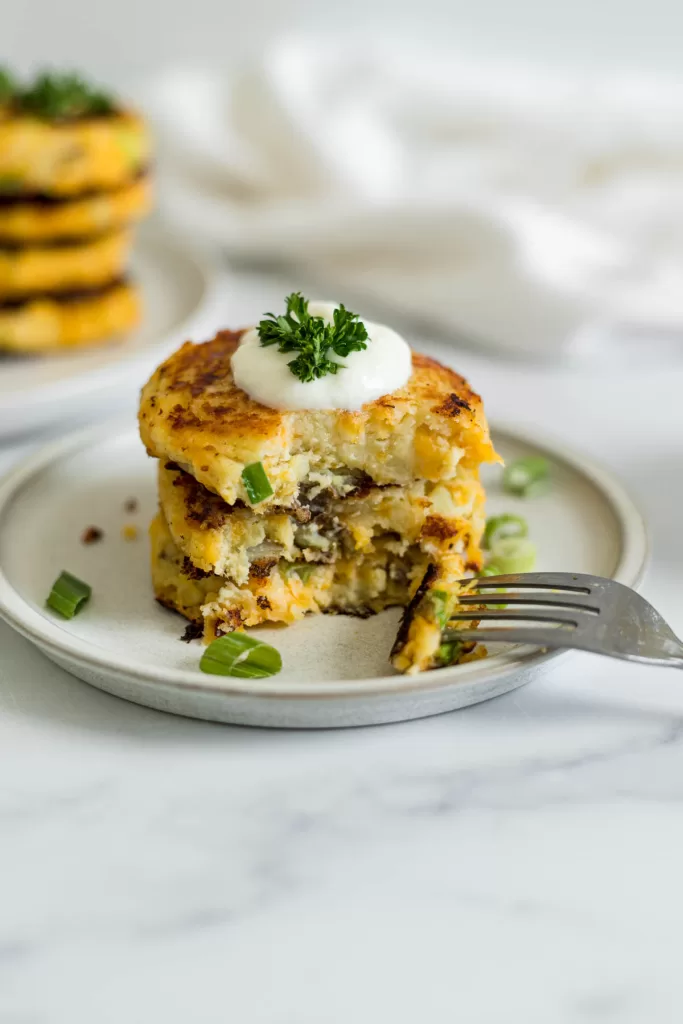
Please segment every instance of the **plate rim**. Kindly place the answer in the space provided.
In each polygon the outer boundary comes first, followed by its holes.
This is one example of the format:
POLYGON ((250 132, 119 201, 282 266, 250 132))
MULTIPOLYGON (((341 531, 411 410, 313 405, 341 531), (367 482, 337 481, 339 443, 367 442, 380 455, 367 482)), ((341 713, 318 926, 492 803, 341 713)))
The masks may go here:
MULTIPOLYGON (((115 658, 102 653, 102 648, 69 632, 60 622, 49 619, 33 608, 9 581, 0 562, 0 618, 37 647, 85 667, 139 682, 226 697, 261 697, 270 699, 303 700, 350 697, 369 698, 437 690, 456 682, 461 685, 483 684, 572 652, 565 650, 544 651, 530 645, 516 646, 511 650, 460 666, 453 666, 413 675, 389 675, 368 679, 279 684, 275 681, 204 675, 196 670, 148 666, 120 655, 115 658)), ((562 461, 585 478, 604 496, 620 524, 621 550, 613 579, 636 589, 642 580, 650 552, 649 535, 643 514, 620 481, 598 463, 544 433, 544 440, 538 441, 530 430, 493 420, 491 433, 535 448, 556 461, 562 461)), ((123 444, 138 436, 129 418, 117 418, 67 434, 32 453, 0 479, 0 534, 7 510, 20 490, 49 464, 111 439, 123 444)))
MULTIPOLYGON (((170 231, 153 224, 147 224, 140 229, 133 250, 141 243, 155 248, 162 245, 173 250, 176 257, 193 266, 200 280, 201 294, 192 311, 169 330, 143 349, 108 365, 86 370, 40 386, 41 403, 66 402, 86 394, 91 397, 98 392, 115 390, 124 378, 147 364, 151 367, 158 363, 160 351, 179 345, 192 334, 194 324, 209 309, 220 294, 220 272, 208 255, 195 246, 184 243, 170 231)), ((25 407, 25 403, 36 393, 31 384, 14 389, 11 394, 2 396, 0 401, 2 416, 25 407)))

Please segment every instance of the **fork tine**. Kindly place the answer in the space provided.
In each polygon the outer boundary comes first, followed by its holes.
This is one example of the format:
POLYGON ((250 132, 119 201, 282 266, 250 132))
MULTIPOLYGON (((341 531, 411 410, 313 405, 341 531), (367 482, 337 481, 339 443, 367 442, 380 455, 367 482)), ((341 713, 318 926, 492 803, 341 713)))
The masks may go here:
POLYGON ((479 592, 471 594, 463 594, 458 597, 458 604, 462 605, 473 604, 496 604, 519 605, 530 607, 535 606, 554 607, 599 614, 600 609, 595 599, 590 596, 575 592, 542 593, 538 594, 508 592, 501 590, 492 592, 479 592))
POLYGON ((483 643, 504 643, 529 645, 537 647, 559 648, 566 645, 558 642, 561 637, 566 637, 568 647, 583 646, 577 643, 574 631, 551 627, 533 628, 514 627, 506 628, 481 628, 450 630, 444 631, 443 641, 457 639, 465 641, 475 641, 483 643))
POLYGON ((462 580, 463 584, 474 584, 477 588, 486 589, 503 585, 511 585, 521 588, 545 589, 590 595, 597 578, 584 574, 548 573, 527 573, 525 574, 503 574, 491 577, 481 577, 474 580, 462 580))
POLYGON ((655 609, 631 588, 612 580, 579 574, 539 573, 488 577, 469 583, 487 589, 459 595, 463 606, 451 617, 451 626, 442 632, 442 643, 449 643, 457 640, 530 646, 548 650, 577 649, 626 660, 683 668, 683 644, 655 609), (515 588, 518 592, 506 593, 507 586, 515 588))
POLYGON ((540 610, 526 611, 511 611, 487 609, 482 611, 458 612, 451 614, 449 621, 469 621, 473 619, 483 622, 492 622, 496 621, 503 622, 522 622, 555 623, 571 626, 575 628, 578 626, 578 615, 558 609, 551 611, 540 610))

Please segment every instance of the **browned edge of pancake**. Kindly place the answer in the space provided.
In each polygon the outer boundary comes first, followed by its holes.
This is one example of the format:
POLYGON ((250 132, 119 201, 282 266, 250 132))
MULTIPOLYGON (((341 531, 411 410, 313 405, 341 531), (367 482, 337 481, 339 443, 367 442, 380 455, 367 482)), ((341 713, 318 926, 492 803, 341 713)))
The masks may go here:
POLYGON ((120 287, 134 284, 129 275, 121 275, 107 283, 90 289, 82 289, 70 291, 41 292, 10 299, 0 300, 0 311, 17 310, 41 300, 47 300, 65 304, 74 303, 103 296, 120 287))
POLYGON ((14 191, 2 193, 0 185, 0 207, 7 207, 24 204, 32 204, 48 207, 63 206, 84 200, 115 194, 151 175, 152 165, 148 164, 141 168, 125 182, 109 189, 88 189, 81 192, 65 195, 51 195, 46 193, 14 191))

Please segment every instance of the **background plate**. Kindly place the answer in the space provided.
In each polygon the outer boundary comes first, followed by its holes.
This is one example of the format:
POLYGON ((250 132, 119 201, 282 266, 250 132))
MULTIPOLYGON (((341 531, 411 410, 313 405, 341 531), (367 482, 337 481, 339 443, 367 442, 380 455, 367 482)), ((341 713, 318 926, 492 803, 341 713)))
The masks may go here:
MULTIPOLYGON (((481 701, 522 685, 550 654, 528 647, 506 648, 485 660, 410 677, 389 674, 387 659, 400 614, 393 610, 367 620, 331 616, 311 617, 289 628, 269 628, 258 631, 282 652, 284 667, 281 675, 261 681, 206 676, 198 671, 201 643, 180 643, 185 620, 157 605, 151 595, 147 526, 156 509, 155 464, 147 458, 133 429, 109 425, 64 438, 13 471, 0 487, 0 615, 58 663, 86 681, 121 697, 174 713, 229 722, 280 727, 333 727, 397 721, 439 713, 481 701), (69 623, 58 619, 43 607, 53 581, 64 567, 92 584, 94 596, 87 610, 69 623), (79 538, 89 524, 104 530, 104 540, 84 547, 79 538), (122 527, 134 521, 140 531, 136 541, 123 540, 122 527), (135 515, 124 511, 124 503, 134 496, 140 505, 135 515)), ((567 570, 613 577, 631 586, 638 582, 646 559, 646 536, 641 517, 621 487, 610 476, 580 457, 500 429, 493 431, 496 444, 506 460, 542 452, 553 461, 554 486, 547 496, 524 503, 500 492, 500 468, 486 471, 490 514, 516 510, 526 516, 539 551, 539 570, 567 570)))
POLYGON ((193 334, 200 333, 204 322, 213 326, 212 310, 218 299, 214 273, 201 259, 163 232, 148 225, 139 232, 131 263, 131 276, 139 285, 143 294, 144 314, 140 327, 119 341, 76 352, 46 356, 28 357, 0 354, 0 438, 32 430, 60 419, 87 414, 91 410, 101 412, 102 403, 126 382, 142 383, 164 356, 193 334))

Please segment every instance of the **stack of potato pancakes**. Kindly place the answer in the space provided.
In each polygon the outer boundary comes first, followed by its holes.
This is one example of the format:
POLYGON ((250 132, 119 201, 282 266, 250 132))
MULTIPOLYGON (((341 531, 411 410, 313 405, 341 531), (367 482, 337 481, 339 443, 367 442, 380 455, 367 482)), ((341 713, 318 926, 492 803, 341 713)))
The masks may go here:
MULTIPOLYGON (((390 658, 398 671, 415 672, 445 664, 441 635, 458 595, 461 579, 481 568, 480 541, 484 525, 484 491, 479 479, 480 462, 497 461, 480 399, 459 375, 426 357, 414 353, 412 376, 404 387, 353 412, 338 409, 284 411, 260 405, 235 384, 230 364, 242 332, 224 331, 203 345, 187 343, 156 370, 142 392, 139 423, 147 453, 158 459, 159 511, 151 526, 153 586, 158 600, 198 625, 207 642, 224 633, 269 622, 292 623, 309 613, 329 612, 367 616, 394 605, 407 608, 390 658)), ((474 645, 464 646, 456 652, 459 661, 474 645)))
POLYGON ((41 74, 29 87, 20 88, 10 75, 0 69, 0 351, 36 353, 66 350, 101 342, 132 329, 140 320, 141 304, 137 289, 124 276, 132 238, 131 226, 148 212, 151 200, 148 172, 152 144, 146 124, 137 114, 119 107, 113 99, 70 74, 41 74))

